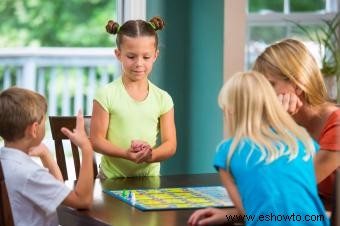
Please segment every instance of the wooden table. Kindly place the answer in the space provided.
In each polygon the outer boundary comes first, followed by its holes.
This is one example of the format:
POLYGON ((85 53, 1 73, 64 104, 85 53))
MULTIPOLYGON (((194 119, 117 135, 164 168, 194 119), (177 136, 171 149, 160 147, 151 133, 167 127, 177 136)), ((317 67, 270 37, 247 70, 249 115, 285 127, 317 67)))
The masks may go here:
MULTIPOLYGON (((58 210, 61 225, 85 226, 87 225, 100 226, 104 225, 125 226, 132 226, 136 225, 141 226, 178 226, 187 225, 186 223, 189 217, 195 210, 183 210, 141 211, 119 200, 104 193, 102 189, 117 189, 154 188, 190 186, 202 186, 221 185, 218 174, 194 174, 190 175, 181 175, 169 176, 151 177, 129 178, 101 180, 95 179, 93 206, 90 210, 76 210, 62 205, 58 210)), ((66 182, 70 187, 74 187, 74 183, 66 182)))

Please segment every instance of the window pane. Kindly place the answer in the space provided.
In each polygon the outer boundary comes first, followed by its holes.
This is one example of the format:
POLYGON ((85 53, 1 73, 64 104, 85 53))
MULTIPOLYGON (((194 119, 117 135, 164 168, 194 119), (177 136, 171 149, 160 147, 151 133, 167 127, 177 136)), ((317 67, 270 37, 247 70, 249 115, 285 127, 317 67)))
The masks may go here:
POLYGON ((325 0, 290 0, 290 8, 292 12, 307 12, 324 10, 325 8, 325 0))
POLYGON ((246 65, 248 69, 251 68, 253 63, 258 55, 263 52, 266 47, 274 42, 282 39, 286 37, 286 27, 282 26, 253 26, 249 28, 250 35, 249 33, 249 39, 247 51, 247 65, 246 65))
POLYGON ((286 28, 283 26, 276 25, 274 26, 252 26, 250 29, 250 40, 255 41, 262 41, 260 42, 270 43, 277 40, 281 39, 286 36, 286 28))
MULTIPOLYGON (((320 30, 322 29, 321 25, 317 25, 310 24, 306 25, 301 25, 303 28, 305 30, 302 30, 302 28, 300 28, 294 25, 291 26, 291 34, 300 38, 307 40, 317 40, 317 33, 320 34, 320 35, 324 33, 320 30)), ((325 37, 321 36, 319 37, 323 38, 325 37)))
POLYGON ((254 13, 277 12, 283 12, 284 4, 283 5, 284 0, 248 0, 248 2, 249 12, 254 13))
POLYGON ((324 46, 317 41, 317 33, 319 33, 321 39, 323 39, 326 37, 322 36, 323 35, 322 28, 320 25, 314 25, 308 24, 310 25, 303 25, 304 31, 300 28, 296 26, 292 26, 291 29, 291 36, 298 39, 302 41, 307 45, 309 50, 315 58, 317 61, 321 69, 321 58, 324 54, 325 49, 324 46), (309 33, 307 35, 306 31, 307 32, 309 33))

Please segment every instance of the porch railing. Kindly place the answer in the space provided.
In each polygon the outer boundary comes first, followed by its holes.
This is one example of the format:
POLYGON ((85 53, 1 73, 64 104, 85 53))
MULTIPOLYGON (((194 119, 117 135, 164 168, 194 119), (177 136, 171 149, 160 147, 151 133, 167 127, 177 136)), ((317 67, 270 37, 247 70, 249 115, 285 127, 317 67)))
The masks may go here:
MULTIPOLYGON (((46 97, 48 102, 48 115, 75 115, 77 111, 81 108, 86 116, 92 114, 92 103, 95 92, 98 87, 107 83, 120 75, 120 67, 113 53, 113 48, 8 48, 4 49, 0 49, 0 90, 13 86, 21 87, 37 91, 46 97)), ((63 143, 66 153, 66 159, 70 174, 70 178, 75 179, 74 169, 71 154, 71 148, 68 142, 63 143)), ((44 142, 54 154, 54 144, 51 135, 49 123, 46 120, 46 134, 44 142)), ((100 155, 96 154, 97 162, 99 162, 100 155)), ((0 146, 3 146, 3 141, 0 137, 0 146)), ((33 158, 40 164, 39 159, 33 158)))
POLYGON ((2 90, 12 86, 16 86, 26 88, 37 91, 46 97, 48 101, 48 111, 49 115, 75 115, 80 107, 86 115, 90 115, 92 111, 92 103, 95 91, 98 87, 111 81, 120 74, 120 68, 116 59, 113 53, 113 48, 6 48, 0 50, 0 89, 2 90))

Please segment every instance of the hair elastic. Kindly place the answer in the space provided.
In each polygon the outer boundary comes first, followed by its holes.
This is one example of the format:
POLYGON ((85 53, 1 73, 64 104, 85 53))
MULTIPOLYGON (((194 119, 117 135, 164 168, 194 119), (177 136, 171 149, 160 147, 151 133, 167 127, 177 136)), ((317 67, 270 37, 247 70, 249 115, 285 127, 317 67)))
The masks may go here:
POLYGON ((153 29, 154 30, 156 30, 156 26, 151 22, 148 22, 153 29))
POLYGON ((119 25, 118 25, 116 34, 118 34, 118 33, 120 30, 121 26, 119 25))

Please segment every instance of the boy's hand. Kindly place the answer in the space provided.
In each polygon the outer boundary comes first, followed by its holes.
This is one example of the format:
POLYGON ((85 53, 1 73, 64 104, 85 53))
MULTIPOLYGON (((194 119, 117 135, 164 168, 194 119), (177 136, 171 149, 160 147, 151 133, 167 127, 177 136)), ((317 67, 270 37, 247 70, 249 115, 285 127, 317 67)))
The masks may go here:
POLYGON ((68 129, 64 127, 61 128, 61 130, 74 144, 78 146, 83 150, 85 149, 82 147, 91 146, 90 142, 87 135, 85 131, 84 119, 81 111, 79 110, 76 120, 76 128, 73 129, 73 131, 71 131, 68 129))
POLYGON ((63 177, 59 168, 57 164, 54 160, 51 154, 50 154, 46 145, 42 143, 38 144, 40 145, 30 148, 28 153, 30 156, 39 157, 44 167, 48 169, 51 174, 58 180, 63 182, 63 177))
POLYGON ((279 94, 278 97, 279 100, 283 106, 286 111, 291 115, 293 115, 297 113, 302 106, 303 104, 302 102, 296 94, 292 93, 288 93, 284 94, 279 94))
POLYGON ((28 153, 29 155, 34 157, 38 157, 42 158, 43 157, 47 154, 49 153, 48 149, 46 145, 42 143, 41 142, 38 146, 32 147, 29 149, 29 153, 28 153))

